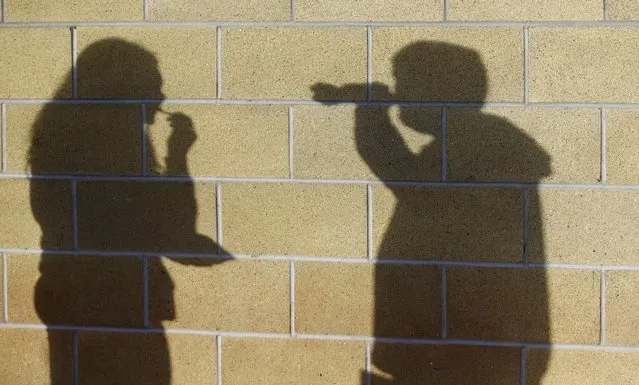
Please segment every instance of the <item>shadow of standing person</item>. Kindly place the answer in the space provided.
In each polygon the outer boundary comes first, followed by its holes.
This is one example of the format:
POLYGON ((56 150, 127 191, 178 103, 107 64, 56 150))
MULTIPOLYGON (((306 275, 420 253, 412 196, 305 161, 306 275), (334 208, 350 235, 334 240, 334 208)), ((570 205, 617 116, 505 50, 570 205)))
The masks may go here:
MULTIPOLYGON (((82 385, 119 384, 171 384, 171 368, 167 341, 160 322, 176 318, 173 300, 173 283, 160 258, 144 257, 144 253, 194 253, 211 255, 219 252, 217 243, 196 230, 197 212, 193 181, 186 179, 167 181, 119 178, 141 175, 145 157, 148 172, 157 176, 161 168, 150 142, 141 129, 142 116, 140 104, 113 103, 49 103, 43 107, 33 125, 29 159, 31 173, 44 178, 31 179, 30 192, 32 211, 42 230, 40 276, 35 289, 35 304, 38 315, 49 329, 50 371, 52 385, 69 384, 68 379, 76 375, 75 383, 82 385), (60 339, 57 329, 74 329, 80 327, 91 327, 76 332, 75 353, 60 339), (73 215, 77 217, 76 234, 71 234, 59 222, 73 215), (150 326, 149 333, 117 333, 117 328, 143 329, 150 326), (154 303, 148 303, 148 279, 153 276, 154 303), (70 210, 71 190, 76 196, 76 209, 70 210), (79 367, 73 367, 72 354, 78 357, 79 367), (64 180, 41 180, 62 175, 64 180), (142 141, 146 141, 146 154, 142 153, 142 141), (101 176, 115 177, 105 181, 101 176), (115 257, 108 254, 120 251, 115 257)), ((78 57, 77 64, 79 97, 84 98, 153 98, 158 103, 146 105, 146 124, 152 124, 160 111, 162 79, 155 56, 140 45, 114 38, 96 42, 85 49, 78 57)), ((165 114, 172 127, 165 167, 167 174, 188 176, 187 153, 197 138, 190 117, 180 113, 165 114)), ((221 260, 213 258, 186 259, 174 258, 179 263, 206 266, 221 260)), ((71 87, 70 80, 60 86, 60 96, 71 87)))
MULTIPOLYGON (((522 347, 525 342, 548 342, 550 338, 545 270, 526 267, 525 200, 539 199, 532 191, 541 179, 551 174, 550 157, 532 138, 505 119, 481 110, 488 88, 486 70, 478 53, 458 45, 421 40, 407 46, 394 56, 395 93, 385 84, 373 83, 371 89, 372 99, 391 103, 357 106, 355 114, 355 140, 359 154, 376 176, 386 184, 387 192, 375 190, 374 194, 393 196, 396 202, 394 212, 386 223, 386 231, 380 241, 374 239, 376 258, 374 336, 394 339, 376 342, 372 350, 370 384, 519 384, 522 347), (409 101, 446 102, 474 102, 476 106, 448 107, 445 138, 430 117, 428 109, 415 106, 400 106, 400 123, 433 139, 417 153, 412 152, 389 114, 392 103, 409 101), (405 264, 407 260, 447 261, 437 267, 409 265, 405 270, 389 269, 389 264, 405 264), (435 182, 444 181, 446 185, 412 186, 397 181, 435 182), (511 187, 489 185, 490 181, 512 183, 511 187), (403 339, 422 339, 428 343, 402 343, 403 339), (458 184, 454 182, 488 182, 480 185, 458 184), (422 268, 433 268, 429 274, 419 273, 422 268), (443 147, 446 151, 445 164, 441 162, 443 147), (512 182, 526 182, 525 189, 512 182)), ((338 100, 367 88, 367 84, 350 84, 339 87, 320 82, 312 87, 316 99, 323 101, 338 100)), ((549 357, 537 357, 538 369, 525 380, 527 384, 537 384, 549 357)), ((541 233, 528 235, 540 240, 541 233)), ((539 224, 528 227, 542 229, 539 224)))

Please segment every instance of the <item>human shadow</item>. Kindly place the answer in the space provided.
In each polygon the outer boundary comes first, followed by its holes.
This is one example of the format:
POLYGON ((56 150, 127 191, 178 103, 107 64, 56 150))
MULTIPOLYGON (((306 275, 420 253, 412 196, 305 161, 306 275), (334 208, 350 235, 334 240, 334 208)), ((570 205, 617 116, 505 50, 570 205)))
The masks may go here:
MULTIPOLYGON (((551 174, 550 157, 531 137, 506 119, 482 110, 488 87, 486 70, 478 53, 462 46, 432 41, 419 41, 406 46, 394 56, 395 91, 388 85, 373 82, 369 90, 373 100, 389 103, 359 104, 355 111, 354 136, 359 155, 386 188, 373 188, 373 209, 380 202, 395 200, 394 212, 387 219, 373 214, 373 235, 378 233, 377 226, 386 227, 382 237, 373 240, 373 257, 379 259, 375 266, 375 294, 374 337, 370 372, 364 375, 362 384, 520 384, 524 343, 549 343, 550 335, 546 275, 544 270, 526 266, 527 238, 541 239, 541 224, 528 224, 536 233, 526 234, 526 204, 538 205, 535 185, 551 174), (433 124, 432 109, 400 103, 399 123, 430 137, 431 141, 417 153, 412 152, 389 113, 393 104, 412 101, 439 102, 471 102, 462 106, 446 105, 444 114, 446 131, 442 134, 440 123, 433 124), (431 184, 409 182, 445 182, 431 184)), ((349 84, 341 86, 318 83, 312 86, 316 100, 329 104, 354 94, 363 94, 370 86, 366 84, 349 84)), ((535 384, 540 381, 548 360, 548 352, 536 354, 534 365, 526 373, 526 384, 535 384)))
MULTIPOLYGON (((209 266, 223 260, 209 255, 226 254, 209 236, 199 233, 196 224, 198 216, 194 182, 188 176, 187 153, 197 139, 191 119, 182 113, 170 114, 162 111, 162 79, 155 56, 143 47, 120 39, 107 39, 91 44, 77 58, 78 97, 108 99, 114 103, 48 103, 41 109, 33 126, 28 159, 31 173, 37 176, 30 181, 31 211, 42 229, 40 274, 35 290, 36 311, 49 330, 51 385, 76 383, 83 384, 171 384, 171 369, 167 340, 162 330, 162 321, 176 319, 173 297, 173 282, 159 255, 163 253, 194 253, 202 258, 170 258, 179 263, 198 266, 209 266), (172 129, 167 145, 168 153, 163 166, 156 157, 154 148, 142 127, 144 117, 148 126, 158 119, 167 119, 172 129), (139 104, 116 103, 118 98, 152 98, 154 103, 146 105, 144 114, 139 104), (83 328, 76 335, 75 348, 57 330, 83 328), (109 333, 113 328, 152 329, 151 333, 109 333), (157 177, 164 175, 183 176, 172 180, 157 178, 120 178, 128 176, 141 176, 145 173, 157 177), (62 224, 74 216, 74 232, 62 224), (73 367, 72 354, 79 356, 79 367, 73 367)), ((59 100, 71 87, 72 70, 67 81, 60 86, 59 100)))

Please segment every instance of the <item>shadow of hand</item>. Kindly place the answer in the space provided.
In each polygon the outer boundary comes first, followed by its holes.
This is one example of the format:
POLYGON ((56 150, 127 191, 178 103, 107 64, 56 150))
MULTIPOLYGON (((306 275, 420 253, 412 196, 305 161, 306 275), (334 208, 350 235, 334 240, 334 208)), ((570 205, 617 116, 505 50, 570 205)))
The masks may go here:
POLYGON ((318 82, 310 87, 313 92, 313 99, 317 101, 324 102, 324 104, 328 104, 329 101, 341 92, 340 87, 327 83, 322 82, 318 82))
POLYGON ((169 117, 169 121, 172 128, 173 129, 170 137, 168 141, 168 149, 169 157, 184 157, 188 151, 190 149, 197 139, 197 135, 194 129, 193 123, 191 118, 183 113, 174 113, 169 117))

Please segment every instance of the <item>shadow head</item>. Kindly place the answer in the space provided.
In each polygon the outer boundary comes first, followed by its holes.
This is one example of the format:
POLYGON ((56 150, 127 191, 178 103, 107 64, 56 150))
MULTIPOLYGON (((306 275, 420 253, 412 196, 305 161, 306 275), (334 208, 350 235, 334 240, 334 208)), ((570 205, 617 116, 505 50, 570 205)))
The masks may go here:
MULTIPOLYGON (((433 41, 419 41, 406 46, 395 55, 393 61, 393 68, 395 80, 395 99, 402 101, 453 102, 461 102, 484 103, 487 92, 487 79, 485 67, 478 52, 462 46, 448 43, 433 41)), ((401 119, 404 124, 418 131, 428 133, 430 127, 424 127, 422 116, 423 110, 416 108, 402 108, 401 119)))
POLYGON ((77 58, 78 86, 79 96, 83 98, 99 98, 120 99, 129 98, 156 99, 158 104, 147 104, 147 123, 153 123, 155 114, 159 108, 159 103, 166 97, 162 92, 162 78, 158 65, 158 61, 153 53, 141 45, 118 38, 109 38, 95 42, 84 49, 77 58))
MULTIPOLYGON (((131 114, 125 111, 133 111, 137 108, 132 105, 125 109, 120 106, 49 103, 43 107, 33 125, 27 163, 32 173, 125 174, 140 165, 140 129, 138 120, 130 121, 131 114), (119 109, 123 113, 114 113, 119 109)), ((155 116, 164 97, 162 90, 162 78, 158 66, 158 61, 153 53, 140 45, 118 38, 110 38, 93 42, 79 53, 76 64, 78 85, 78 99, 152 99, 158 102, 146 104, 146 120, 149 125, 154 122, 155 116)), ((55 99, 66 99, 72 86, 73 73, 71 69, 56 93, 55 99)))

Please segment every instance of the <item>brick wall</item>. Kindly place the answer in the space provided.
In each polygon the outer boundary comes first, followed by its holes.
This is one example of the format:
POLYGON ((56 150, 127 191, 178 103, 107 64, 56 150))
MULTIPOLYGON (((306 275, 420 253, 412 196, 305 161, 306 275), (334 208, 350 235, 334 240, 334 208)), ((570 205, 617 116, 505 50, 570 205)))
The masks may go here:
POLYGON ((492 0, 286 0, 184 1, 148 0, 86 1, 3 0, 0 28, 0 101, 1 105, 0 244, 1 259, 0 376, 5 384, 345 384, 639 384, 639 322, 639 144, 639 3, 635 0, 496 1, 492 0))

